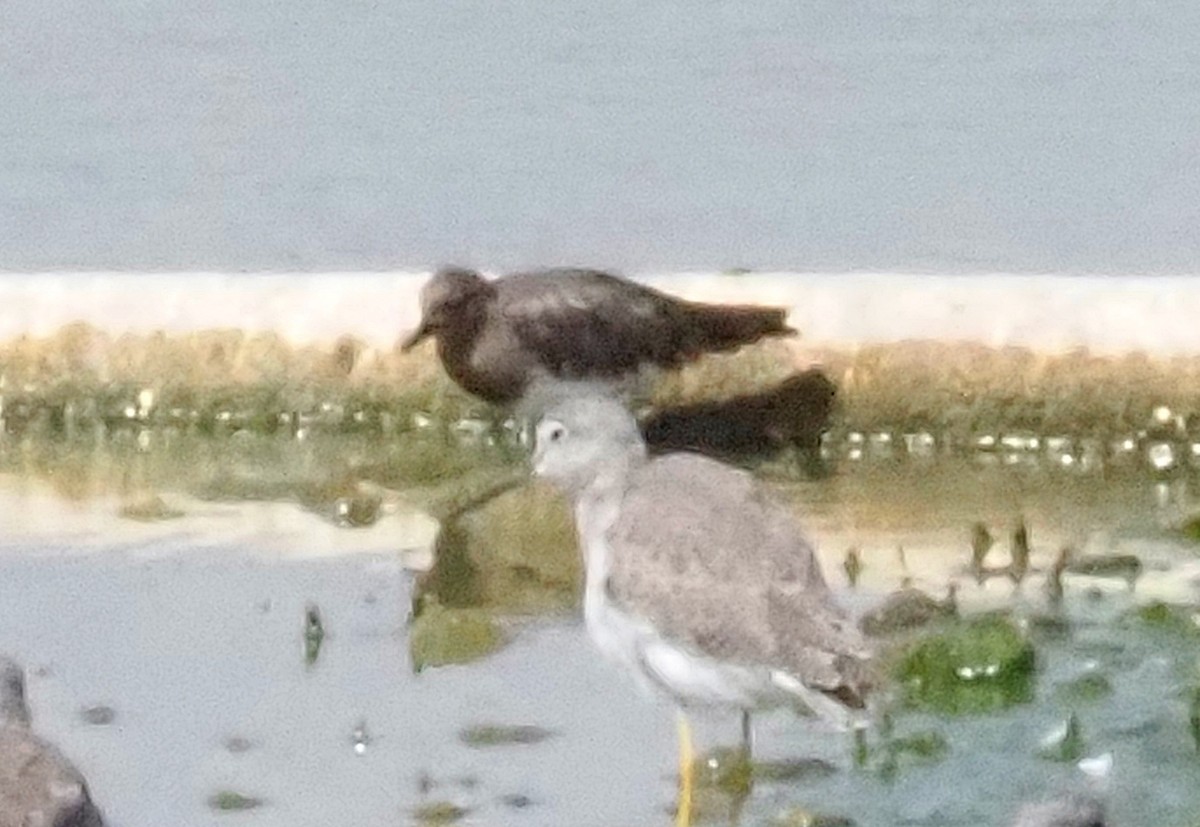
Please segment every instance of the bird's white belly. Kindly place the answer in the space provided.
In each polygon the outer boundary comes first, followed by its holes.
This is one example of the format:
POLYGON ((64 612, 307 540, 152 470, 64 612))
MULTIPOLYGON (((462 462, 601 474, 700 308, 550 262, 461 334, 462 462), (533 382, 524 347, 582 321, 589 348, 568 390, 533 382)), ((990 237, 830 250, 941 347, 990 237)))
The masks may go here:
POLYGON ((605 657, 630 671, 643 689, 650 692, 665 692, 682 703, 750 708, 763 705, 781 694, 772 682, 769 670, 744 667, 715 660, 689 651, 663 638, 647 623, 631 615, 615 605, 604 595, 593 595, 590 589, 585 598, 585 624, 592 641, 605 657))

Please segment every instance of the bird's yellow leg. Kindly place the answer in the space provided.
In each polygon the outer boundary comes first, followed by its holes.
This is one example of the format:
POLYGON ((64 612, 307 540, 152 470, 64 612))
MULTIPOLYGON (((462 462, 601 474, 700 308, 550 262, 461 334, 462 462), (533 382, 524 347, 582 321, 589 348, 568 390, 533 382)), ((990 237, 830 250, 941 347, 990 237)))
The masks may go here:
POLYGON ((685 713, 679 709, 677 716, 679 743, 679 768, 680 778, 676 818, 676 827, 691 827, 691 821, 694 786, 694 751, 690 725, 685 713))

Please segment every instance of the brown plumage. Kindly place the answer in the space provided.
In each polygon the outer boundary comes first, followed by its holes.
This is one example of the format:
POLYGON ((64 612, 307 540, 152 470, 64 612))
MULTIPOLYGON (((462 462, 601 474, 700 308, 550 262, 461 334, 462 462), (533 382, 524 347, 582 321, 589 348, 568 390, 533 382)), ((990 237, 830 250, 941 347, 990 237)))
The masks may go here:
POLYGON ((85 780, 62 752, 30 731, 30 717, 24 694, 24 675, 20 667, 9 659, 0 656, 0 827, 29 827, 34 824, 49 827, 103 827, 102 817, 92 801, 85 780))
POLYGON ((713 305, 683 300, 604 272, 581 269, 559 269, 511 274, 490 282, 471 270, 447 268, 438 271, 421 290, 422 321, 403 346, 407 350, 429 336, 437 338, 439 356, 450 377, 468 392, 494 403, 507 404, 519 400, 531 382, 544 377, 560 380, 622 380, 645 367, 676 368, 704 354, 732 350, 765 337, 792 335, 784 308, 713 305))
POLYGON ((792 375, 778 385, 759 393, 739 396, 722 401, 698 403, 659 411, 641 423, 642 434, 651 452, 660 453, 689 450, 728 462, 767 460, 790 447, 797 449, 810 468, 818 469, 821 436, 828 426, 836 394, 835 385, 819 370, 811 369, 792 375))

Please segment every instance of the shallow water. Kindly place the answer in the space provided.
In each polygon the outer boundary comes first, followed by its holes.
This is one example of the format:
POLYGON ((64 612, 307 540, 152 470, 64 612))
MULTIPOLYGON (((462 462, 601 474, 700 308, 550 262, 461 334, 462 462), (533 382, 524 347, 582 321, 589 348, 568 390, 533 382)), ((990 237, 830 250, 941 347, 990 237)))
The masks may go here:
MULTIPOLYGON (((367 529, 338 529, 313 511, 288 503, 186 504, 185 516, 153 525, 112 519, 116 502, 67 500, 7 474, 1 491, 6 524, 27 515, 0 543, 0 650, 21 657, 33 671, 29 690, 37 726, 75 758, 116 827, 251 820, 259 825, 413 823, 421 808, 447 802, 466 809, 463 824, 665 825, 674 798, 674 717, 666 703, 640 695, 629 679, 598 659, 573 612, 501 617, 510 644, 477 662, 412 672, 407 637, 417 575, 402 564, 409 523, 389 514, 367 529), (549 735, 533 743, 466 744, 461 733, 479 724, 539 726, 549 735), (314 667, 304 665, 303 614, 309 600, 320 606, 327 634, 314 667), (214 814, 207 801, 222 790, 262 799, 252 814, 214 814), (80 710, 101 703, 116 710, 111 726, 85 724, 80 710), (357 754, 351 735, 362 720, 371 739, 357 754), (243 753, 225 747, 231 737, 251 742, 243 753)), ((996 563, 1005 562, 1005 521, 1021 512, 1033 528, 1035 568, 1043 568, 1061 540, 1076 537, 1087 550, 1135 552, 1147 571, 1133 591, 1122 581, 1067 576, 1065 609, 1073 624, 1069 638, 1039 635, 1036 698, 1002 712, 958 718, 905 712, 896 717, 896 735, 934 731, 945 737, 950 749, 942 761, 902 763, 894 777, 852 766, 850 743, 783 712, 756 716, 757 756, 766 759, 822 758, 835 768, 789 780, 757 782, 743 809, 743 824, 766 824, 792 806, 845 815, 862 825, 1000 825, 1020 802, 1084 780, 1078 768, 1035 757, 1042 738, 1076 711, 1087 756, 1114 756, 1106 783, 1119 825, 1189 825, 1200 808, 1200 761, 1188 730, 1184 690, 1197 683, 1197 636, 1121 620, 1132 605, 1158 596, 1193 607, 1198 601, 1195 549, 1169 528, 1194 505, 1185 479, 1163 489, 1147 477, 1081 478, 1033 469, 908 462, 843 468, 830 480, 787 484, 821 550, 826 572, 851 606, 871 606, 904 575, 895 546, 904 544, 907 572, 931 590, 956 577, 968 612, 1020 603, 1028 612, 1041 605, 1039 572, 1018 591, 998 578, 979 588, 963 574, 969 523, 983 518, 998 536, 996 563), (1098 700, 1071 703, 1056 695, 1056 686, 1090 671, 1105 675, 1114 691, 1098 700), (852 544, 861 550, 867 565, 857 591, 846 591, 839 560, 852 544)), ((703 715, 698 730, 702 750, 737 741, 733 716, 703 715)))
POLYGON ((0 16, 0 139, 5 149, 0 169, 0 268, 390 269, 459 261, 498 267, 582 262, 629 268, 745 267, 983 271, 1194 272, 1200 255, 1195 198, 1200 171, 1192 126, 1198 118, 1197 6, 1185 0, 1082 0, 1067 7, 1022 0, 1007 2, 849 4, 624 2, 493 6, 462 0, 437 4, 299 1, 283 4, 211 2, 181 10, 164 3, 9 0, 0 16))

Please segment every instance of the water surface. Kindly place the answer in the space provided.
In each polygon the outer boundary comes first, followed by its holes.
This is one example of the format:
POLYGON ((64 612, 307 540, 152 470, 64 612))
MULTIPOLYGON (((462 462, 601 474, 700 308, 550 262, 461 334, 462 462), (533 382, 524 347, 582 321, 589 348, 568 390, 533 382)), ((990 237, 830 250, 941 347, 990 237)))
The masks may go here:
MULTIPOLYGON (((34 479, 17 486, 10 472, 3 491, 6 522, 19 513, 38 514, 0 544, 0 647, 31 666, 30 694, 37 726, 66 750, 88 774, 95 796, 118 827, 251 821, 260 825, 414 823, 422 807, 450 804, 467 809, 463 824, 665 825, 674 796, 674 718, 668 705, 640 694, 629 679, 598 659, 574 612, 491 609, 510 643, 482 660, 413 673, 409 650, 410 612, 421 585, 400 554, 408 524, 389 514, 367 529, 336 529, 323 514, 288 502, 209 505, 174 493, 185 516, 153 525, 114 518, 117 501, 62 499, 34 479), (481 724, 537 726, 548 736, 533 743, 467 744, 463 730, 481 724), (318 603, 328 632, 315 666, 305 666, 302 650, 304 605, 318 603), (235 791, 264 801, 252 814, 214 814, 207 801, 218 791, 235 791), (110 705, 117 717, 108 727, 86 724, 79 711, 94 704, 110 705), (362 721, 371 740, 356 753, 352 735, 362 721), (245 752, 227 748, 231 737, 250 742, 245 752)), ((1106 783, 1117 824, 1183 826, 1200 807, 1197 750, 1188 732, 1185 692, 1195 683, 1195 634, 1129 622, 1127 610, 1156 597, 1195 607, 1198 569, 1194 548, 1171 528, 1195 506, 1186 477, 1162 488, 1142 475, 1084 478, 1033 468, 905 462, 843 467, 832 480, 786 484, 821 550, 825 569, 848 605, 864 610, 909 574, 930 590, 957 578, 968 611, 1015 606, 1024 614, 1043 607, 1039 572, 1018 591, 1000 578, 978 588, 964 573, 970 520, 985 519, 999 537, 995 563, 1005 563, 1007 520, 1023 513, 1034 531, 1034 569, 1043 568, 1063 538, 1078 537, 1089 552, 1135 552, 1147 571, 1132 590, 1122 581, 1068 576, 1065 608, 1070 636, 1037 635, 1038 674, 1034 701, 990 714, 957 718, 901 712, 896 733, 937 732, 950 746, 943 760, 903 764, 894 777, 852 767, 849 743, 783 711, 757 716, 757 754, 767 760, 822 759, 829 767, 791 780, 758 782, 744 807, 742 824, 760 825, 793 807, 848 816, 861 825, 999 825, 1019 802, 1083 780, 1079 769, 1035 757, 1041 740, 1073 711, 1079 716, 1089 758, 1111 753, 1114 767, 1106 783), (1065 701, 1057 687, 1083 674, 1103 674, 1114 691, 1096 701, 1065 701), (862 549, 867 568, 857 590, 847 590, 839 559, 851 544, 862 549)), ((717 715, 699 718, 702 749, 736 742, 737 720, 717 715)))
POLYGON ((790 3, 571 2, 542 5, 301 0, 284 4, 123 2, 11 0, 0 13, 0 268, 364 269, 422 267, 450 260, 500 267, 568 262, 640 269, 741 267, 826 270, 1194 272, 1200 257, 1200 167, 1194 125, 1200 118, 1199 9, 1188 1, 1087 0, 1066 5, 1033 2, 790 3))

